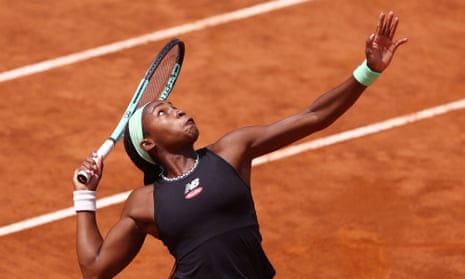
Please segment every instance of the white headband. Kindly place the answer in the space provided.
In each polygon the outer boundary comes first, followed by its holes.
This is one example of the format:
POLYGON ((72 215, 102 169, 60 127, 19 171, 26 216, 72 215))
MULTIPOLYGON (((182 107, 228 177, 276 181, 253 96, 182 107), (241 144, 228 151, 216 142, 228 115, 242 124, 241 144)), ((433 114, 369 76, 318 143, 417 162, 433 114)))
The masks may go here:
POLYGON ((143 110, 147 104, 136 110, 129 120, 128 127, 131 141, 137 152, 141 158, 148 162, 152 164, 156 164, 151 157, 140 145, 144 138, 143 134, 142 121, 143 110))

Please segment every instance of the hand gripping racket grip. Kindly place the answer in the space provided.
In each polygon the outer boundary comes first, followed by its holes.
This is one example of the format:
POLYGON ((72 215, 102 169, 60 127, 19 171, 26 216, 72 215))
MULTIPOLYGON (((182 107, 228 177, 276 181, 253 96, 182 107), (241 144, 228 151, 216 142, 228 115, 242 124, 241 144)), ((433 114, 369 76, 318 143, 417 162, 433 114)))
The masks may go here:
MULTIPOLYGON (((111 139, 107 139, 100 147, 97 151, 97 156, 102 158, 102 160, 106 158, 113 148, 115 144, 115 141, 111 139)), ((77 175, 77 179, 80 183, 85 184, 87 184, 90 178, 88 172, 84 171, 85 170, 80 170, 77 175)))

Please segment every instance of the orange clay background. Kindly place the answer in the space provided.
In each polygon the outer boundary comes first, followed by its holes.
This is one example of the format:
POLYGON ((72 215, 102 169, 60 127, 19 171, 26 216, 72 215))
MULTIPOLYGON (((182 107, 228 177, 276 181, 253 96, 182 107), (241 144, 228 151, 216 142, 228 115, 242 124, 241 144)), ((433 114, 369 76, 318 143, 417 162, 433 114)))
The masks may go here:
MULTIPOLYGON (((254 167, 252 188, 263 236, 263 245, 280 278, 465 278, 465 111, 458 110, 371 135, 306 152, 254 167)), ((313 140, 465 98, 465 16, 465 2, 461 0, 436 1, 430 0, 315 0, 245 19, 180 35, 187 47, 185 63, 171 100, 195 118, 201 132, 198 147, 211 142, 231 129, 246 125, 268 123, 303 109, 322 93, 344 80, 363 59, 365 39, 375 28, 379 12, 394 10, 401 20, 396 38, 408 36, 410 42, 400 48, 392 65, 347 113, 332 126, 301 141, 313 140)), ((100 145, 114 127, 150 61, 167 40, 161 40, 70 65, 0 83, 0 225, 4 226, 72 206, 72 172, 89 153, 100 145)), ((20 1, 0 0, 0 72, 100 46, 246 7, 266 1, 168 0, 144 0, 20 1)), ((74 243, 74 216, 0 237, 0 278, 80 278, 74 243)), ((142 177, 126 156, 121 143, 105 162, 105 173, 98 192, 100 198, 127 191, 142 185, 142 177)), ((140 254, 117 278, 167 278, 173 259, 157 239, 148 238, 140 254)), ((98 222, 104 235, 118 218, 122 204, 98 209, 98 222)))

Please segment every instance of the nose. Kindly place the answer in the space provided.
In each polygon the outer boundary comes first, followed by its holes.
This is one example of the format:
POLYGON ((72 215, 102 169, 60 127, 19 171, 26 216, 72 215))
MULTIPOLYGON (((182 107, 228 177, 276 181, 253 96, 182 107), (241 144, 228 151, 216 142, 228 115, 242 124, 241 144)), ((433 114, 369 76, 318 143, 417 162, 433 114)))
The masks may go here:
POLYGON ((176 115, 177 117, 181 117, 187 114, 182 110, 180 109, 176 109, 176 115))

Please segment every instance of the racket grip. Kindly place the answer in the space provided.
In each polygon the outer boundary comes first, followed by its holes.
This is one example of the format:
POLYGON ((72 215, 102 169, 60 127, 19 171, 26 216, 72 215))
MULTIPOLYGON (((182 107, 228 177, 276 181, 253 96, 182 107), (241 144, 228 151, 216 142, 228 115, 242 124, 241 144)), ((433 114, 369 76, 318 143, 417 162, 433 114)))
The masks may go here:
POLYGON ((80 170, 77 175, 77 179, 80 183, 85 184, 87 184, 89 180, 89 176, 87 172, 83 170, 80 170))
MULTIPOLYGON (((105 141, 99 148, 96 153, 97 153, 97 156, 102 158, 102 160, 104 160, 115 146, 115 141, 110 138, 105 141)), ((87 184, 90 178, 88 173, 84 170, 80 170, 77 175, 77 179, 80 183, 85 184, 87 184)))
POLYGON ((115 141, 113 139, 109 138, 103 143, 97 151, 97 156, 102 158, 103 161, 113 149, 115 145, 115 141))

